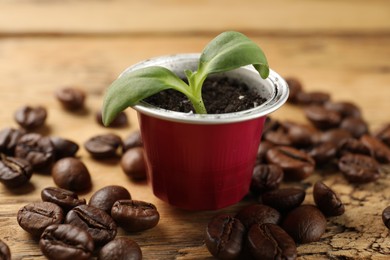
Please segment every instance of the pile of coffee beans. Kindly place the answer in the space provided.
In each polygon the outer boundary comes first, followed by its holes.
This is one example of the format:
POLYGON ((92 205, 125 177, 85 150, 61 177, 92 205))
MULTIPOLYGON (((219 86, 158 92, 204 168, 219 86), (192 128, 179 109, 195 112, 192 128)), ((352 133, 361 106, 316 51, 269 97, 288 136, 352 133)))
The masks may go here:
POLYGON ((134 257, 130 259, 142 259, 142 251, 136 242, 127 238, 115 238, 117 234, 117 225, 129 232, 137 232, 152 228, 158 224, 160 217, 158 210, 153 204, 142 201, 132 200, 129 191, 121 186, 113 185, 104 187, 94 193, 87 204, 85 199, 80 199, 76 193, 65 189, 54 187, 47 187, 41 191, 42 202, 37 202, 26 205, 19 210, 17 217, 19 225, 26 231, 39 240, 39 245, 42 252, 48 259, 89 259, 95 251, 99 252, 99 259, 111 259, 112 254, 118 257, 134 257), (120 248, 127 244, 129 248, 120 248))
MULTIPOLYGON (((137 243, 127 238, 121 238, 115 239, 118 225, 128 232, 142 231, 154 227, 159 221, 159 213, 154 205, 146 202, 131 199, 130 193, 122 186, 107 186, 95 192, 87 205, 86 200, 79 198, 76 192, 86 192, 92 188, 92 180, 89 170, 80 158, 76 157, 80 146, 74 141, 57 136, 45 136, 37 132, 45 125, 48 113, 44 106, 24 106, 15 111, 14 118, 20 129, 8 127, 0 130, 0 182, 9 189, 14 189, 27 184, 31 178, 34 172, 51 173, 54 183, 59 187, 48 187, 42 190, 41 195, 42 201, 28 204, 21 208, 17 215, 17 220, 20 226, 34 237, 40 240, 40 247, 44 255, 51 259, 60 259, 60 255, 65 259, 89 259, 98 247, 103 247, 99 255, 99 259, 112 259, 111 256, 119 257, 124 254, 132 259, 142 259, 142 253, 137 243), (59 244, 63 246, 53 246, 59 244)), ((123 141, 118 135, 111 133, 93 136, 84 142, 84 148, 93 158, 98 160, 114 158, 120 158, 124 173, 133 179, 145 179, 146 175, 143 154, 143 145, 140 133, 136 131, 123 141)), ((85 109, 86 93, 78 88, 66 87, 56 91, 55 96, 64 109, 72 113, 85 109)), ((128 125, 126 113, 121 113, 114 122, 113 127, 123 127, 128 125)), ((0 259, 10 259, 10 252, 8 246, 0 240, 0 259)), ((101 111, 96 113, 96 122, 101 124, 101 111)))
MULTIPOLYGON (((319 241, 325 231, 327 223, 326 218, 342 215, 345 211, 344 205, 336 193, 320 180, 313 185, 313 198, 316 205, 302 204, 306 195, 305 189, 295 187, 279 188, 283 181, 293 184, 304 180, 313 174, 315 170, 322 172, 340 172, 351 185, 376 181, 382 176, 380 164, 390 162, 390 123, 372 134, 358 106, 350 102, 335 102, 327 92, 306 92, 297 78, 287 78, 290 89, 289 103, 302 107, 304 113, 309 123, 305 124, 289 121, 281 121, 268 117, 263 130, 262 140, 258 150, 256 165, 254 169, 250 189, 252 194, 259 203, 245 207, 234 215, 218 215, 211 219, 206 229, 205 239, 207 248, 212 255, 220 259, 295 259, 297 255, 296 244, 301 244, 319 241)), ((382 212, 382 218, 385 225, 390 229, 390 206, 382 212)))

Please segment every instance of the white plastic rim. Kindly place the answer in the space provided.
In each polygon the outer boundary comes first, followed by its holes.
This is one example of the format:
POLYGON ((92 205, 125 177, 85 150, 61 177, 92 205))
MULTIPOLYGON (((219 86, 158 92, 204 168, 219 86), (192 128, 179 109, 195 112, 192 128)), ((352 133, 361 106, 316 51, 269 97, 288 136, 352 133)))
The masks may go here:
MULTIPOLYGON (((170 121, 197 124, 222 124, 238 122, 250 120, 270 114, 282 106, 286 101, 288 97, 289 91, 288 85, 282 77, 270 68, 270 73, 267 79, 262 79, 257 71, 251 66, 247 66, 227 72, 221 73, 214 76, 224 75, 244 81, 247 85, 267 100, 265 102, 251 109, 232 113, 216 114, 198 114, 177 112, 156 107, 143 101, 132 107, 139 112, 154 117, 170 121)), ((178 54, 158 57, 146 60, 136 64, 126 69, 119 77, 131 71, 150 66, 161 66, 170 69, 180 77, 184 78, 184 70, 189 69, 193 71, 197 70, 200 53, 192 53, 190 54, 178 54)))

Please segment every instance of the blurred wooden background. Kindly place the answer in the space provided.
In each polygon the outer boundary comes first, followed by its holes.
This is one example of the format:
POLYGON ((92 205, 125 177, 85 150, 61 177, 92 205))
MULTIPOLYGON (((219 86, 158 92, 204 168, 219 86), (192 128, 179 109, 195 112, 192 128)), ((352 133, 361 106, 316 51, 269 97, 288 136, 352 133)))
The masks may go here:
MULTIPOLYGON (((208 41, 221 32, 227 30, 241 31, 257 42, 266 53, 271 67, 284 76, 294 76, 300 79, 307 90, 319 90, 331 93, 333 99, 353 101, 361 107, 365 118, 373 131, 390 120, 390 2, 386 0, 357 1, 295 0, 258 1, 254 0, 166 0, 127 0, 0 0, 0 129, 8 126, 17 127, 12 117, 15 110, 23 105, 45 105, 49 113, 46 126, 40 133, 60 136, 74 140, 80 144, 95 134, 114 132, 125 138, 138 127, 135 112, 127 110, 132 125, 124 129, 106 129, 96 124, 94 115, 101 105, 103 91, 124 68, 138 61, 155 56, 183 52, 200 52, 208 41), (66 85, 77 86, 88 92, 85 114, 72 114, 63 110, 53 96, 55 89, 66 85)), ((298 246, 299 259, 388 259, 390 252, 389 232, 381 221, 381 212, 390 202, 390 177, 385 173, 377 183, 357 186, 349 184, 337 172, 326 177, 318 173, 304 182, 311 183, 321 178, 339 193, 346 204, 346 214, 329 220, 327 232, 319 242, 298 246)), ((205 247, 203 239, 204 228, 211 216, 220 212, 235 212, 251 201, 250 197, 239 204, 217 212, 188 212, 172 208, 155 198, 146 183, 134 183, 123 174, 117 162, 106 163, 92 160, 82 146, 78 154, 88 167, 93 177, 93 189, 82 197, 89 198, 93 192, 108 184, 116 184, 126 186, 134 198, 154 202, 161 213, 161 221, 155 229, 130 235, 121 230, 118 236, 129 236, 139 243, 146 259, 213 259, 205 247)), ((29 185, 12 191, 0 185, 0 238, 10 246, 14 259, 43 259, 37 244, 17 225, 16 214, 21 205, 40 200, 40 191, 45 187, 55 185, 49 175, 34 174, 29 185)), ((306 122, 300 108, 287 105, 272 115, 277 118, 306 122)), ((309 187, 306 204, 313 201, 309 187)))

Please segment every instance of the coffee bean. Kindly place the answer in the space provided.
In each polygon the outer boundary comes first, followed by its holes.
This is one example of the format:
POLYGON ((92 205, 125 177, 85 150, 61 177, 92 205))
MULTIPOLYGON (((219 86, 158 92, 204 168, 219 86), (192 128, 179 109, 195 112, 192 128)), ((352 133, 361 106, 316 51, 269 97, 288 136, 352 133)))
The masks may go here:
POLYGON ((55 159, 58 160, 67 157, 74 157, 77 152, 79 149, 79 145, 76 143, 70 140, 59 137, 50 137, 50 139, 53 145, 54 149, 55 159))
POLYGON ((374 137, 369 135, 363 135, 360 139, 364 146, 366 146, 370 152, 371 156, 372 156, 377 160, 380 162, 385 163, 389 163, 390 161, 390 148, 383 143, 381 141, 374 137))
POLYGON ((306 178, 311 175, 314 170, 315 166, 315 161, 308 154, 304 152, 291 147, 283 146, 279 146, 271 149, 267 152, 266 157, 268 163, 279 165, 283 170, 285 179, 294 180, 302 180, 306 178))
POLYGON ((45 108, 40 106, 35 107, 27 106, 23 106, 16 111, 14 116, 15 120, 22 128, 30 130, 33 129, 37 128, 43 125, 45 122, 47 116, 47 112, 45 108))
POLYGON ((64 108, 68 110, 75 110, 80 109, 84 107, 85 99, 86 95, 84 91, 80 89, 71 87, 65 87, 59 89, 55 92, 55 96, 64 108))
POLYGON ((262 140, 259 146, 257 153, 256 162, 259 163, 263 163, 265 160, 267 151, 273 147, 275 146, 275 145, 268 141, 264 140, 262 140))
POLYGON ((256 224, 251 227, 248 233, 247 242, 251 255, 256 259, 270 260, 277 259, 291 260, 296 259, 297 253, 296 245, 294 241, 282 228, 277 225, 269 223, 263 224, 256 224))
POLYGON ((337 145, 332 142, 324 142, 326 143, 321 143, 313 147, 308 151, 308 155, 312 157, 315 161, 316 165, 323 165, 332 162, 332 160, 336 158, 338 152, 338 148, 337 145))
POLYGON ((301 82, 297 79, 293 77, 288 77, 286 78, 285 78, 287 85, 288 83, 289 89, 289 93, 288 102, 295 103, 297 102, 297 94, 303 91, 303 88, 301 82))
POLYGON ((288 213, 284 220, 282 224, 282 228, 294 239, 296 243, 307 243, 319 241, 321 237, 325 232, 327 223, 326 219, 320 210, 316 207, 312 205, 301 205, 288 213))
POLYGON ((276 209, 281 212, 285 212, 289 211, 294 208, 298 207, 304 201, 306 194, 306 193, 303 189, 297 188, 282 188, 284 189, 279 189, 265 193, 261 196, 262 201, 264 204, 276 209))
POLYGON ((340 143, 338 149, 338 153, 339 157, 341 157, 346 154, 349 153, 357 154, 370 155, 370 151, 361 141, 354 138, 348 138, 340 143))
POLYGON ((226 214, 221 214, 223 215, 218 215, 212 218, 210 222, 208 223, 205 234, 205 243, 210 253, 214 256, 219 259, 236 259, 240 254, 243 248, 243 239, 245 231, 244 225, 237 219, 231 216, 226 214))
POLYGON ((275 131, 270 131, 264 135, 264 140, 265 140, 275 145, 281 145, 288 146, 292 145, 292 143, 288 135, 287 134, 284 129, 281 128, 275 131))
POLYGON ((340 128, 349 131, 352 135, 353 137, 358 138, 365 134, 367 134, 369 131, 367 123, 362 119, 360 118, 353 117, 349 117, 344 119, 343 119, 340 125, 340 128))
POLYGON ((390 123, 387 124, 383 126, 375 132, 374 136, 380 140, 388 146, 390 146, 390 123))
POLYGON ((106 213, 111 214, 111 209, 114 203, 119 200, 126 200, 131 199, 131 196, 127 189, 121 186, 115 185, 110 185, 112 186, 107 186, 100 189, 93 194, 90 199, 88 205, 93 206, 100 209, 105 211, 106 213))
POLYGON ((139 130, 135 131, 126 138, 123 143, 123 150, 126 151, 132 148, 139 147, 143 147, 143 142, 141 134, 139 130))
POLYGON ((347 139, 352 138, 352 134, 348 131, 344 129, 338 129, 340 128, 336 129, 333 129, 325 131, 316 136, 317 137, 315 142, 318 144, 319 143, 325 143, 330 142, 335 144, 338 145, 343 142, 347 139))
POLYGON ((103 159, 112 158, 117 156, 118 150, 120 148, 122 148, 122 141, 120 137, 114 134, 105 134, 101 135, 98 135, 91 138, 87 140, 84 144, 85 149, 89 152, 91 156, 97 159, 103 159))
POLYGON ((327 110, 323 107, 318 105, 311 105, 304 108, 304 112, 308 120, 317 128, 323 130, 333 128, 338 126, 341 122, 341 117, 339 113, 327 110))
POLYGON ((280 122, 279 121, 274 119, 270 117, 266 117, 266 120, 264 124, 262 135, 262 139, 264 139, 264 138, 267 134, 268 133, 273 131, 277 131, 281 126, 280 122))
POLYGON ((68 212, 65 219, 65 223, 74 225, 84 229, 91 235, 94 241, 96 246, 101 246, 114 239, 117 233, 117 227, 114 221, 109 214, 100 209, 87 205, 81 205, 74 208, 68 212))
POLYGON ((322 212, 325 216, 338 216, 343 214, 345 210, 344 204, 341 201, 335 192, 327 186, 326 186, 323 182, 319 181, 315 183, 313 190, 313 194, 314 200, 317 206, 322 212))
POLYGON ((386 208, 385 208, 382 213, 382 218, 383 222, 388 229, 390 229, 390 206, 386 208))
POLYGON ((283 123, 283 126, 287 129, 287 133, 288 137, 292 144, 296 147, 307 147, 313 145, 314 141, 313 136, 317 135, 318 131, 314 128, 310 126, 296 123, 288 121, 283 123))
POLYGON ((4 153, 8 155, 13 156, 16 145, 18 141, 26 132, 22 129, 4 128, 4 129, 0 131, 0 153, 4 153))
POLYGON ((256 193, 254 194, 259 194, 272 190, 277 189, 283 179, 283 170, 277 165, 260 164, 260 165, 255 166, 252 177, 250 187, 251 192, 256 193))
POLYGON ((336 112, 344 118, 349 117, 361 118, 361 111, 359 107, 357 105, 350 102, 340 101, 342 102, 335 102, 329 101, 324 104, 325 109, 329 111, 333 111, 336 112))
POLYGON ((25 206, 21 208, 18 212, 17 216, 17 220, 20 226, 26 231, 34 236, 40 236, 45 229, 47 227, 53 224, 59 224, 63 222, 64 216, 62 209, 57 205, 53 203, 49 202, 38 202, 36 203, 32 203, 25 206))
MULTIPOLYGON (((110 124, 108 127, 117 128, 125 127, 129 125, 128 119, 126 113, 123 111, 121 111, 114 119, 110 124)), ((99 110, 96 114, 96 122, 100 125, 105 126, 103 125, 102 116, 102 112, 100 111, 99 110)))
POLYGON ((31 164, 27 161, 23 159, 19 158, 12 157, 8 157, 3 154, 0 154, 0 181, 6 186, 11 188, 20 186, 28 182, 31 177, 33 172, 31 164))
POLYGON ((128 176, 136 180, 142 180, 146 178, 146 164, 144 156, 144 149, 141 147, 137 147, 128 150, 125 152, 121 159, 121 167, 124 173, 128 176))
POLYGON ((53 167, 51 173, 55 184, 61 188, 74 191, 84 191, 90 188, 92 184, 91 183, 91 178, 90 174, 88 170, 83 162, 76 158, 68 157, 69 158, 64 158, 56 162, 53 167))
POLYGON ((67 212, 73 208, 80 205, 86 204, 86 200, 84 199, 79 199, 77 194, 74 192, 67 190, 55 187, 46 187, 48 188, 44 188, 41 192, 41 197, 43 201, 51 202, 56 204, 62 208, 64 212, 67 212))
POLYGON ((19 140, 16 146, 15 151, 15 157, 21 158, 25 159, 30 162, 34 170, 40 170, 46 167, 50 166, 54 159, 54 148, 51 142, 49 137, 44 137, 39 134, 35 133, 30 133, 22 136, 19 140))
POLYGON ((92 254, 94 249, 94 245, 93 240, 91 236, 88 232, 83 229, 73 225, 65 224, 55 224, 47 227, 43 233, 39 242, 39 245, 42 252, 49 260, 69 260, 67 259, 84 260, 91 259, 92 254))
POLYGON ((104 246, 99 252, 98 256, 98 260, 119 260, 123 259, 134 260, 142 260, 142 252, 138 244, 134 240, 124 237, 120 237, 122 238, 117 238, 111 241, 104 246))
POLYGON ((240 220, 243 225, 248 229, 253 225, 256 224, 270 223, 277 224, 281 221, 281 215, 277 210, 266 205, 258 204, 254 204, 245 207, 238 212, 236 216, 236 218, 240 220))
POLYGON ((152 228, 158 224, 160 217, 159 213, 156 208, 153 204, 142 201, 132 200, 120 200, 115 202, 111 210, 111 215, 118 224, 120 226, 125 230, 129 232, 136 232, 152 228))
POLYGON ((296 97, 296 103, 302 105, 312 105, 316 104, 321 105, 330 100, 330 96, 329 94, 324 92, 318 91, 306 92, 302 91, 298 93, 296 97))
POLYGON ((0 259, 3 260, 11 260, 11 253, 9 248, 7 244, 0 239, 0 259))
POLYGON ((376 160, 371 157, 363 155, 357 154, 346 154, 339 159, 338 165, 340 170, 344 175, 349 182, 356 183, 366 183, 374 181, 378 179, 380 175, 379 166, 376 160))

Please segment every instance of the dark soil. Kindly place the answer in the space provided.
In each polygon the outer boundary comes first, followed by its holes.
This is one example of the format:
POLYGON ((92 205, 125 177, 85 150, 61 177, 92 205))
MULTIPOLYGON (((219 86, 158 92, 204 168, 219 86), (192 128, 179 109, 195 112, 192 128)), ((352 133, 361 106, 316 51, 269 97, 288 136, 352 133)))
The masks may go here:
MULTIPOLYGON (((245 110, 256 107, 265 102, 265 99, 258 94, 250 90, 246 84, 230 78, 222 77, 224 78, 219 78, 207 79, 204 83, 202 90, 202 95, 208 114, 219 114, 236 112, 245 110)), ((170 110, 187 113, 194 110, 190 102, 182 93, 172 90, 166 90, 145 99, 145 101, 155 106, 170 110)))

